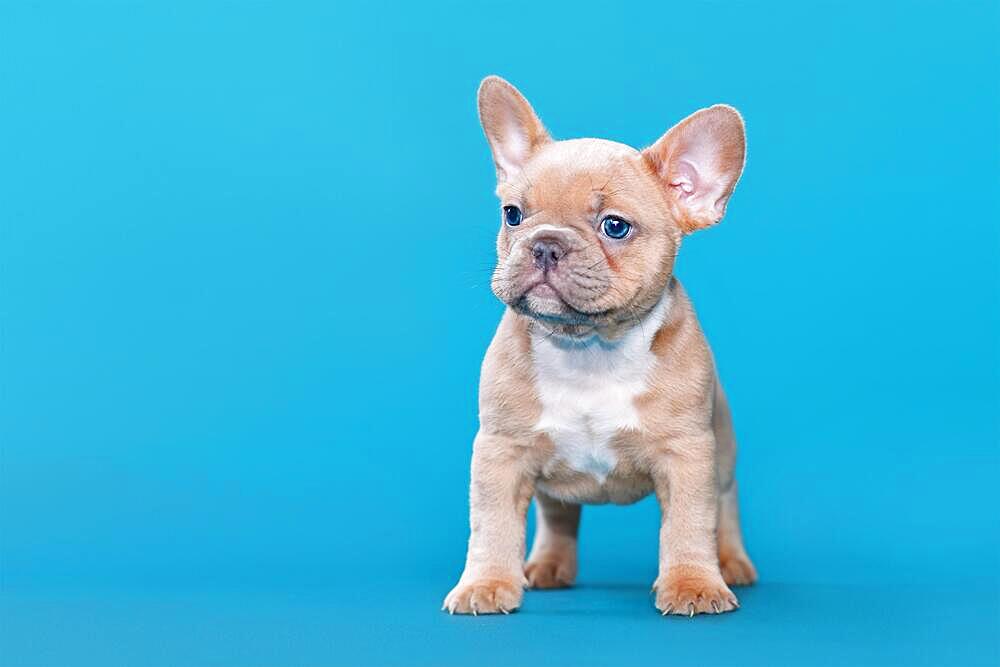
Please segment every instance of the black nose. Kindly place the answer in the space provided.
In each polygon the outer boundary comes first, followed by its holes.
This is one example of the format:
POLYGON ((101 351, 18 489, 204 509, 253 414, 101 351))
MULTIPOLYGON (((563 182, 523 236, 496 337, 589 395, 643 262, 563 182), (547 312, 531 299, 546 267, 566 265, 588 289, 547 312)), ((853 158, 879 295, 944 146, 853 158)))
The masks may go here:
POLYGON ((565 252, 558 242, 551 239, 538 239, 532 247, 532 252, 535 266, 545 271, 555 268, 560 259, 565 255, 565 252))

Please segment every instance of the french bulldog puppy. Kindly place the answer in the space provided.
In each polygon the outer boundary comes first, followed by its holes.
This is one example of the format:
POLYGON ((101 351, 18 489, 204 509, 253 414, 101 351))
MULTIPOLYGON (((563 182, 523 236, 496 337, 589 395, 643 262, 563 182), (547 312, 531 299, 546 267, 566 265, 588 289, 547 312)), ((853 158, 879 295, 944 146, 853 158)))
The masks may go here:
POLYGON ((689 115, 644 151, 603 139, 553 140, 525 98, 509 83, 493 75, 482 82, 478 96, 479 115, 496 167, 501 220, 492 290, 508 306, 483 362, 480 389, 480 428, 473 445, 470 500, 471 531, 464 573, 443 604, 448 612, 466 614, 508 613, 520 607, 524 587, 553 588, 571 586, 577 573, 577 537, 582 503, 632 503, 654 492, 662 511, 659 547, 659 573, 653 585, 656 609, 665 614, 721 613, 739 607, 729 586, 753 584, 757 575, 742 542, 734 477, 735 443, 730 414, 708 345, 687 295, 672 271, 683 236, 719 222, 745 164, 745 136, 742 118, 734 108, 720 104, 689 115), (538 529, 528 560, 524 563, 526 511, 533 496, 536 500, 538 529))

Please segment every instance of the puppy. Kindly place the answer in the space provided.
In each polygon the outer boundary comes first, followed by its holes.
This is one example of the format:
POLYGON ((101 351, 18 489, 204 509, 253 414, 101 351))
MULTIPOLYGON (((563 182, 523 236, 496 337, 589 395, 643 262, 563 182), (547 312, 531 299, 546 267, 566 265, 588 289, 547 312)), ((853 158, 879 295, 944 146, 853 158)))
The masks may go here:
POLYGON ((733 107, 719 105, 691 114, 644 151, 603 139, 553 140, 521 93, 500 77, 487 77, 478 91, 479 114, 496 168, 501 220, 492 290, 508 306, 483 362, 480 390, 480 428, 473 445, 470 500, 471 530, 464 573, 443 604, 448 612, 466 614, 508 613, 520 607, 524 587, 551 588, 571 586, 577 573, 577 538, 582 503, 632 503, 654 492, 661 508, 658 576, 653 585, 656 609, 665 614, 721 613, 739 605, 729 586, 752 584, 757 575, 742 543, 734 475, 735 443, 730 414, 709 347, 688 297, 672 272, 682 236, 719 222, 745 164, 745 136, 742 118, 733 107), (536 499, 538 528, 529 558, 524 564, 526 512, 532 497, 536 499))

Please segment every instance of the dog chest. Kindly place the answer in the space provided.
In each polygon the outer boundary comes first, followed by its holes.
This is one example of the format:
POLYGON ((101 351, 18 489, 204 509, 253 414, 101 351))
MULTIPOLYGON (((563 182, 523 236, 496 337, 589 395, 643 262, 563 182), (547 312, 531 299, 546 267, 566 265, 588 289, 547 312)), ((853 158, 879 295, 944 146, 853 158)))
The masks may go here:
POLYGON ((623 431, 642 429, 641 417, 633 401, 647 390, 647 379, 657 359, 650 350, 648 336, 638 333, 612 345, 596 339, 586 343, 568 342, 541 337, 533 339, 533 360, 536 377, 536 388, 542 410, 535 429, 548 435, 556 448, 551 464, 560 462, 578 472, 590 474, 603 483, 619 461, 611 442, 617 434, 623 431))
POLYGON ((617 456, 610 443, 618 431, 641 428, 640 417, 632 400, 646 388, 640 379, 598 383, 597 378, 581 375, 574 379, 546 377, 542 374, 539 378, 537 386, 542 405, 542 413, 535 429, 547 434, 555 446, 553 462, 560 461, 575 471, 593 475, 598 481, 603 482, 617 464, 617 456))

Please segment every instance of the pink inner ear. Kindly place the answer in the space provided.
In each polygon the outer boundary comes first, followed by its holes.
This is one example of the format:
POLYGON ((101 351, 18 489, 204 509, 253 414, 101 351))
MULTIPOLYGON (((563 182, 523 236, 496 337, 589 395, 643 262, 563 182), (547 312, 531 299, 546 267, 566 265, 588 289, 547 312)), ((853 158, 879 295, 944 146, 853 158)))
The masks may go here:
POLYGON ((529 145, 523 129, 517 123, 516 117, 506 118, 496 149, 496 159, 498 164, 508 177, 512 177, 522 168, 529 155, 529 145))
POLYGON ((683 198, 689 198, 697 191, 699 183, 698 174, 697 170, 694 165, 686 160, 679 160, 669 181, 670 185, 679 189, 683 198))

